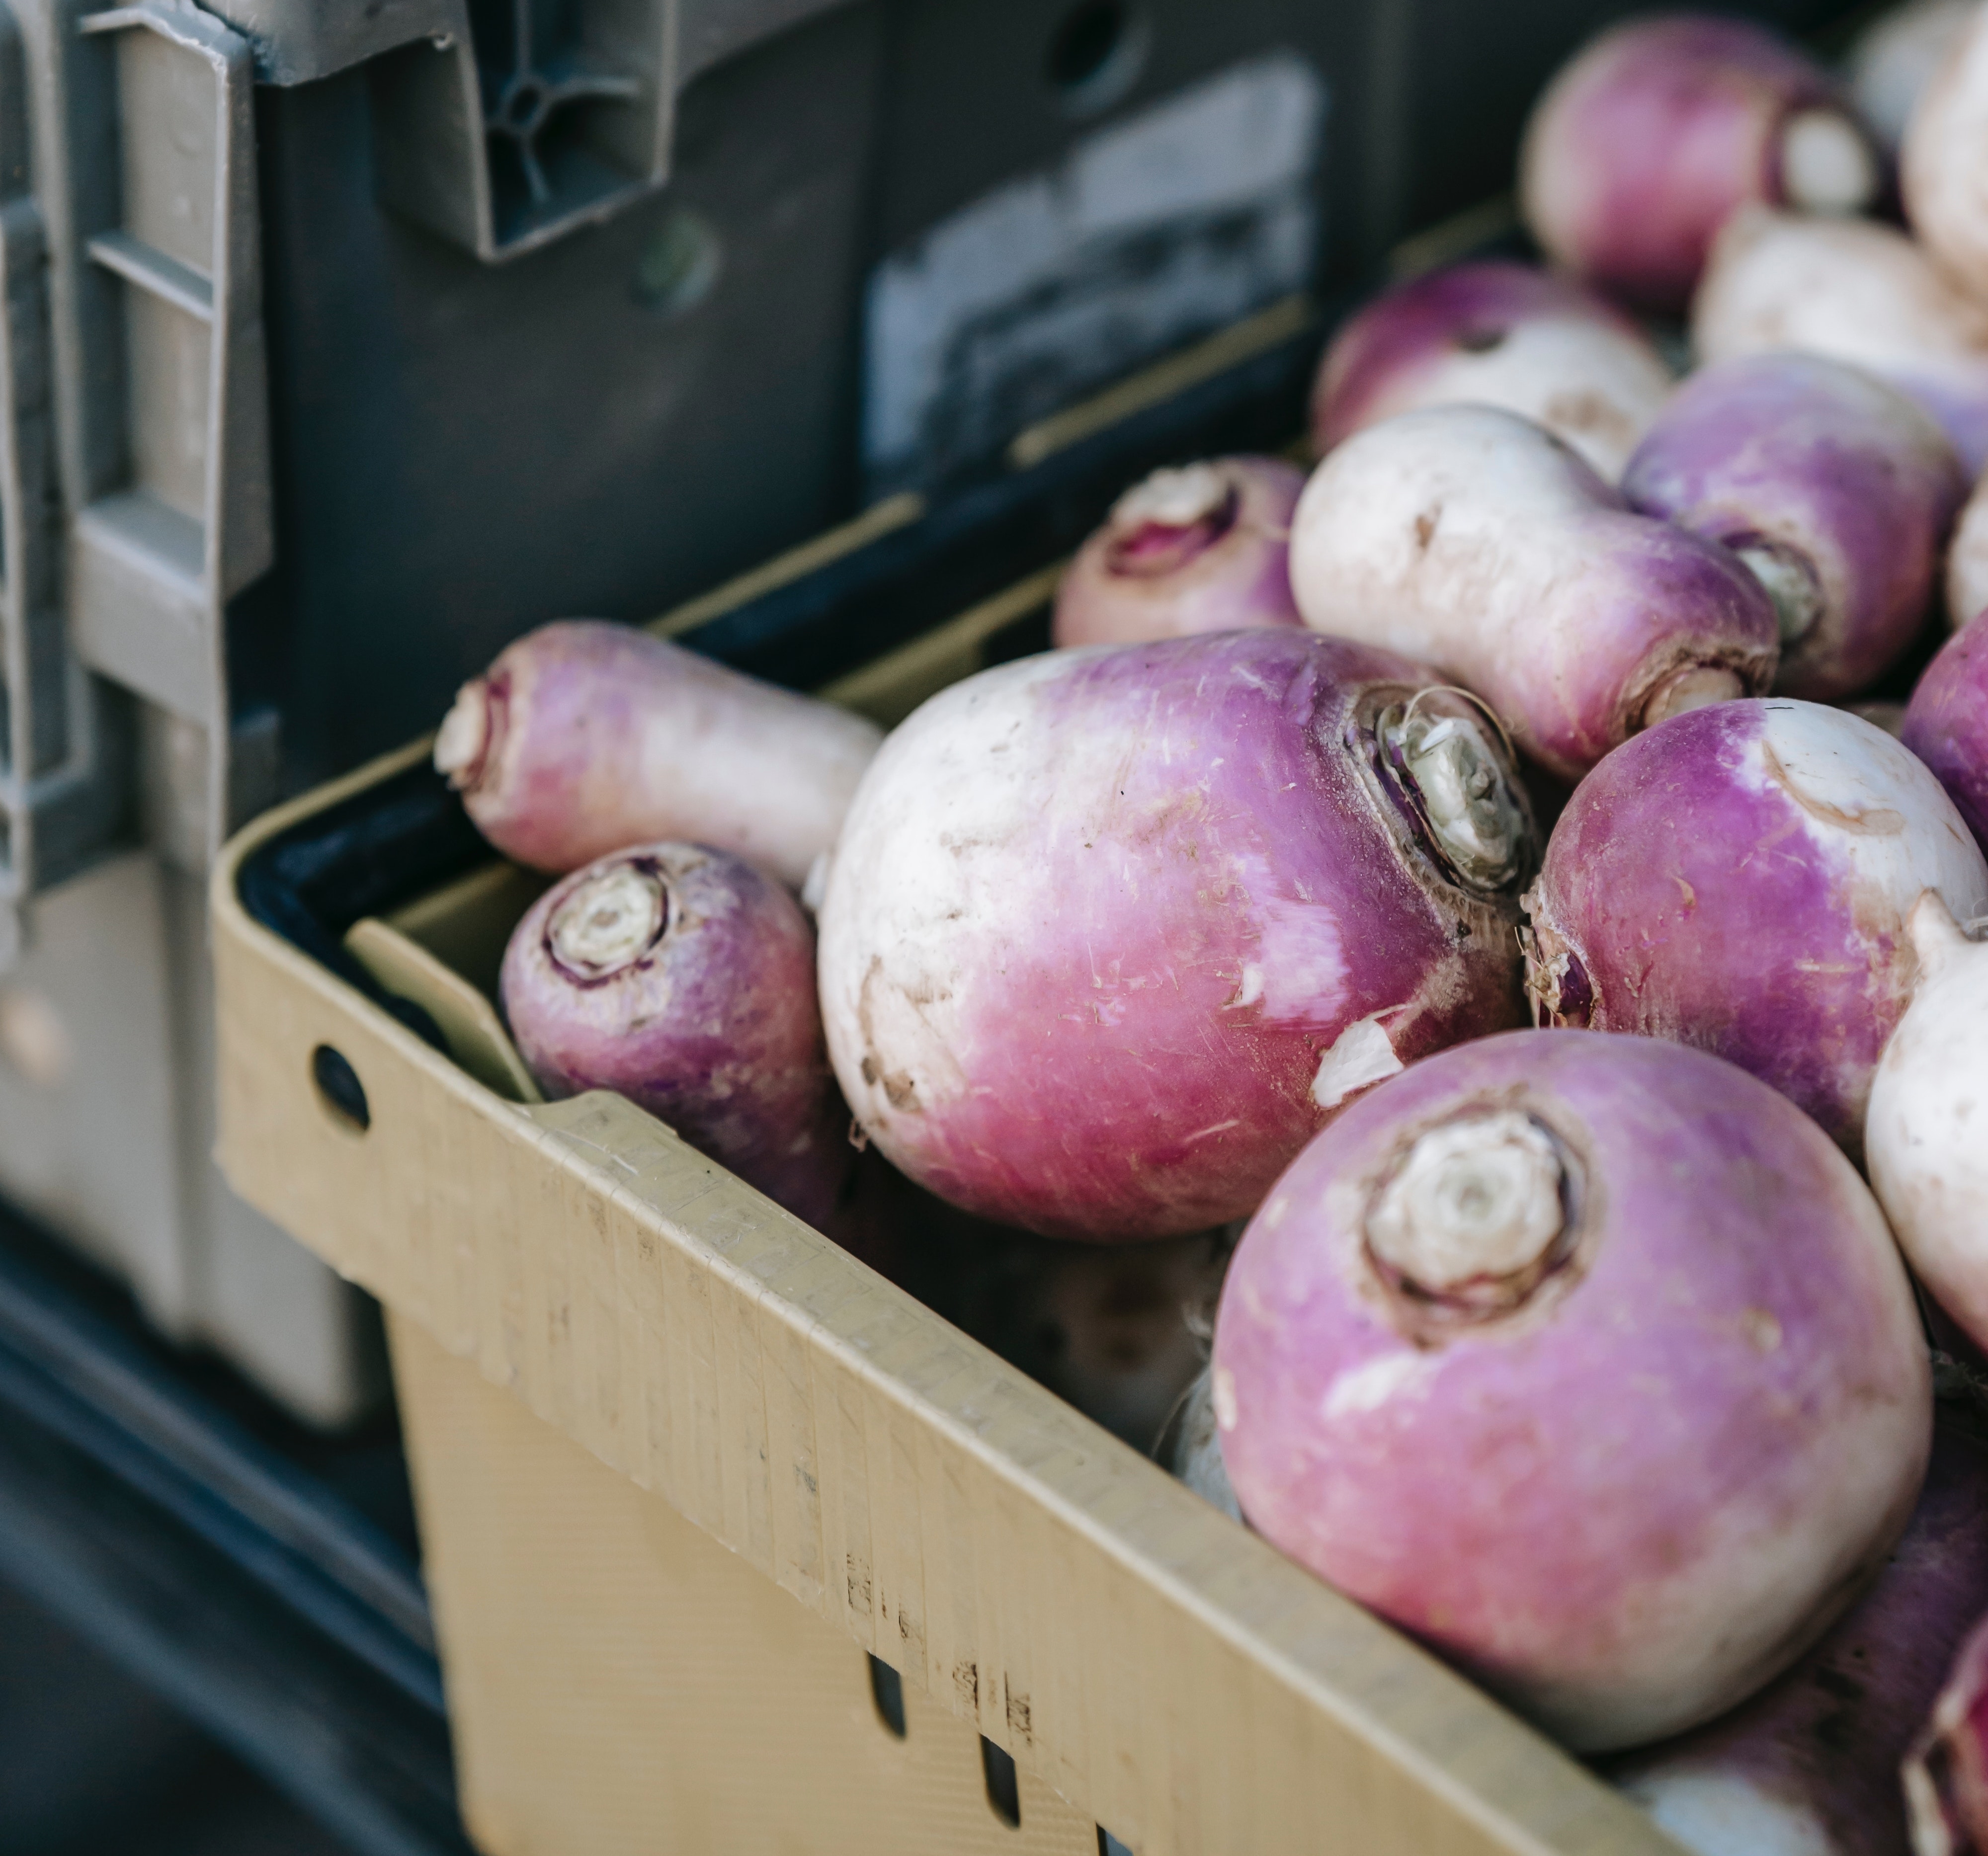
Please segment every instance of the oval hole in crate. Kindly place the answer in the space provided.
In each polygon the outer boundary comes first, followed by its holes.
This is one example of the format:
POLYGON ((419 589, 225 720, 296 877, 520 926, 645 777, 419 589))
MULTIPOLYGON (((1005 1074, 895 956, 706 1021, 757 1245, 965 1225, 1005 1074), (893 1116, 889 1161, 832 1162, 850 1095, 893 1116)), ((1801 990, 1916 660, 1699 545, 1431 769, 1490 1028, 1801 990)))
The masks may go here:
POLYGON ((1080 0, 1065 13, 1053 35, 1045 56, 1043 75, 1068 113, 1081 117, 1109 107, 1127 95, 1144 69, 1150 34, 1144 18, 1123 0, 1080 0))
POLYGON ((986 1793, 989 1805, 997 1816, 1011 1828, 1019 1828, 1021 1819, 1018 1774, 1015 1763, 1010 1754, 982 1736, 981 1746, 986 1793))
POLYGON ((902 1739, 907 1735, 907 1725, 901 1677, 897 1671, 873 1655, 867 1658, 872 1696, 879 1718, 893 1735, 902 1739))
POLYGON ((352 1065, 342 1053, 328 1044, 320 1044, 313 1050, 310 1063, 312 1077, 322 1102, 336 1121, 353 1131, 363 1133, 370 1127, 370 1107, 364 1088, 352 1065))

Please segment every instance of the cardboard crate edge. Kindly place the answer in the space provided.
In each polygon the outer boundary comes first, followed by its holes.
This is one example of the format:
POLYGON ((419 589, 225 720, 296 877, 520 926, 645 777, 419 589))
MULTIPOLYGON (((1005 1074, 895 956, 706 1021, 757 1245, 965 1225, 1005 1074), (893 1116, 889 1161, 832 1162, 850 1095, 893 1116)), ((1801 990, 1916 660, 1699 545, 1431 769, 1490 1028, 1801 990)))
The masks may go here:
POLYGON ((212 897, 221 1051, 220 1163, 238 1191, 309 1246, 607 1464, 659 1497, 947 1705, 1076 1802, 1153 1845, 1150 1799, 1173 1795, 1184 1764, 1219 1771, 1218 1792, 1263 1784, 1266 1737, 1294 1765, 1277 1777, 1316 1797, 1337 1791, 1391 1849, 1651 1856, 1673 1848, 1644 1816, 1437 1662, 1273 1553, 1020 1373, 695 1153, 620 1098, 595 1095, 532 1112, 495 1096, 318 963, 248 916, 237 890, 243 860, 287 827, 415 762, 419 742, 265 816, 232 840, 215 870, 212 897), (1067 1614, 1052 1576, 1088 1560, 1071 1590, 1100 1580, 1144 1622, 1131 1637, 1154 1675, 1202 1666, 1157 1712, 1090 1616, 1067 1614), (370 1131, 342 1128, 315 1099, 308 1058, 326 1042, 352 1060, 377 1107, 370 1131), (995 1533, 1038 1550, 986 1560, 995 1533), (1267 1736, 1266 1705, 1286 1716, 1267 1736), (489 1164, 455 1168, 465 1148, 489 1164))

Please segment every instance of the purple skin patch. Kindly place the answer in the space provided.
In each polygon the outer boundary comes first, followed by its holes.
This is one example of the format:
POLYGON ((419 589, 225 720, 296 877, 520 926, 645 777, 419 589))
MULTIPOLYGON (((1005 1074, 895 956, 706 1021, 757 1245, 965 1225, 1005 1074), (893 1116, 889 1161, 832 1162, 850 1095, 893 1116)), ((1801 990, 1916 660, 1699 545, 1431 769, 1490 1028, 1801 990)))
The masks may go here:
MULTIPOLYGON (((1226 1467, 1249 1523, 1301 1565, 1417 1637, 1579 1751, 1607 1750, 1685 1729, 1732 1706, 1791 1662, 1875 1569, 1907 1520, 1925 1465, 1932 1413, 1928 1365, 1909 1283, 1881 1215, 1844 1157, 1797 1111, 1734 1067, 1672 1044, 1571 1032, 1515 1033, 1442 1052, 1352 1104, 1281 1178, 1242 1237, 1220 1298, 1211 1381, 1226 1467), (1519 1124, 1561 1157, 1552 1266, 1515 1306, 1476 1315, 1406 1286, 1381 1263, 1381 1207, 1432 1144, 1489 1119, 1519 1124)), ((1496 1219, 1512 1175, 1487 1169, 1469 1190, 1430 1193, 1424 1212, 1451 1208, 1465 1230, 1496 1219)))
POLYGON ((1858 1151, 1871 1073, 1909 998, 1917 969, 1904 922, 1923 889, 1937 887, 1963 916, 1988 891, 1988 869, 1939 793, 1882 732, 1843 712, 1780 700, 1726 703, 1679 716, 1625 744, 1584 780, 1557 824, 1526 908, 1532 920, 1528 979, 1543 1021, 1675 1040, 1723 1056, 1790 1097, 1853 1152, 1858 1151), (1806 737, 1805 766, 1821 762, 1848 770, 1835 800, 1772 735, 1777 720, 1806 737), (1852 797, 1859 763, 1882 771, 1878 798, 1852 797))
POLYGON ((1119 511, 1087 541, 1060 583, 1053 623, 1057 645, 1140 642, 1249 627, 1301 625, 1288 580, 1288 539, 1290 517, 1304 483, 1304 472, 1279 458, 1238 456, 1199 468, 1225 482, 1228 495, 1185 521, 1122 515, 1119 511))
POLYGON ((1946 644, 1923 674, 1907 707, 1900 738, 1936 775, 1984 850, 1988 850, 1988 612, 1976 616, 1946 644))
POLYGON ((852 1164, 847 1114, 827 1067, 815 990, 813 931, 787 891, 742 860, 706 848, 664 842, 617 852, 571 874, 541 898, 515 929, 501 971, 502 1004, 521 1053, 547 1095, 558 1100, 593 1088, 615 1090, 663 1121, 688 1142, 812 1225, 822 1226, 836 1206, 852 1164), (569 898, 598 893, 601 878, 629 872, 643 891, 653 884, 665 899, 652 925, 597 971, 560 951, 561 924, 573 925, 569 898))
POLYGON ((1118 1242, 1202 1230, 1243 1215, 1341 1100, 1320 1078, 1343 1035, 1366 1067, 1346 1092, 1448 1043, 1520 1022, 1513 900, 1456 888, 1422 843, 1408 810, 1375 779, 1370 713, 1435 681, 1392 654, 1280 628, 1065 653, 998 668, 941 695, 891 738, 850 812, 821 914, 821 988, 832 1056, 852 1109, 888 1158, 915 1181, 967 1211, 1047 1235, 1118 1242))
MULTIPOLYGON (((1670 1827, 1673 1813, 1691 1808, 1691 1794, 1709 1779, 1760 1800, 1774 1820, 1806 1826, 1810 1839, 1799 1846, 1825 1856, 1912 1856, 1898 1769, 1936 1700, 1958 1643, 1988 1606, 1988 1451, 1958 1423, 1938 1425, 1928 1479, 1909 1527, 1868 1594, 1797 1665, 1740 1709, 1697 1732, 1609 1763, 1603 1773, 1670 1827)), ((1743 1827, 1730 1841, 1684 1840, 1706 1856, 1757 1856, 1743 1827)))
POLYGON ((1830 701, 1868 687, 1916 636, 1932 595, 1946 538, 1968 487, 1952 449, 1938 427, 1912 401, 1859 370, 1818 357, 1775 353, 1729 361, 1696 373, 1671 399, 1631 459, 1621 486, 1631 505, 1751 556, 1767 556, 1763 580, 1784 614, 1777 691, 1810 700, 1830 701))
MULTIPOLYGON (((1630 319, 1605 299, 1570 279, 1513 260, 1486 260, 1449 266, 1390 289, 1344 323, 1329 347, 1313 390, 1309 424, 1314 448, 1321 455, 1349 436, 1395 410, 1415 380, 1461 353, 1484 353, 1503 346, 1514 329, 1542 320, 1588 322, 1638 350, 1648 350, 1648 339, 1630 319)), ((1560 425, 1578 425, 1578 409, 1569 408, 1560 425)))
POLYGON ((1632 21, 1598 38, 1557 76, 1536 109, 1521 157, 1522 201, 1527 225, 1554 259, 1608 293, 1652 311, 1682 310, 1701 272, 1712 239, 1734 209, 1747 201, 1781 201, 1780 130, 1795 111, 1838 103, 1839 93, 1826 73, 1794 46, 1755 23, 1680 13, 1632 21))

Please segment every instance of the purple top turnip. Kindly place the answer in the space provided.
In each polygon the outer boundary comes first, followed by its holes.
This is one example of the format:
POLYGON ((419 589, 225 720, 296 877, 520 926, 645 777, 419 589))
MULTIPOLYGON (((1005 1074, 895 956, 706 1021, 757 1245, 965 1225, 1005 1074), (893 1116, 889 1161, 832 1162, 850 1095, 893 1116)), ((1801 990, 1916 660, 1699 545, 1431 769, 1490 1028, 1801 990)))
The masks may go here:
POLYGON ((1969 939, 1936 891, 1922 898, 1909 921, 1919 972, 1916 991, 1882 1055, 1871 1088, 1865 1134, 1871 1180, 1909 1262, 1939 1305, 1978 1347, 1988 1342, 1988 943, 1969 939))
POLYGON ((1787 353, 1740 358, 1702 370, 1685 382, 1646 436, 1624 476, 1622 489, 1631 506, 1726 545, 1756 573, 1775 602, 1782 645, 1777 690, 1825 701, 1866 688, 1916 637, 1936 583, 1942 546, 1966 488, 1956 458, 1939 427, 1915 402, 1875 377, 1822 357, 1787 353))
POLYGON ((1311 628, 1399 651, 1432 665, 1483 695, 1505 720, 1520 748, 1564 779, 1575 780, 1627 736, 1682 709, 1765 689, 1777 661, 1777 623, 1772 603, 1758 582, 1728 550, 1668 523, 1635 514, 1566 445, 1518 415, 1489 407, 1457 405, 1404 414, 1347 439, 1315 471, 1293 517, 1290 575, 1300 609, 1311 628))
POLYGON ((1692 310, 1692 337, 1700 363, 1712 363, 1785 349, 1821 354, 1867 369, 1912 397, 1942 425, 1970 478, 1988 461, 1988 307, 1975 303, 1934 267, 1923 251, 1899 230, 1871 220, 1823 220, 1749 207, 1734 216, 1717 238, 1692 310))
POLYGON ((1445 1043, 1516 1022, 1515 895, 1534 856, 1532 822, 1493 725, 1421 668, 1386 653, 1280 628, 1053 653, 987 671, 932 698, 891 735, 858 792, 832 862, 820 918, 820 987, 830 1056, 857 1118, 896 1165, 924 1186, 971 1212, 1053 1236, 1121 1240, 1201 1230, 1247 1214, 1302 1143, 1356 1091, 1445 1043))
POLYGON ((687 1141, 808 1222, 820 1226, 834 1207, 851 1165, 847 1117, 828 1073, 814 989, 814 934, 790 894, 742 860, 705 847, 663 842, 618 851, 568 877, 541 898, 514 930, 500 975, 502 1006, 522 1056, 553 1099, 596 1088, 616 1090, 664 1121, 687 1141))
POLYGON ((1929 1368, 1910 1286, 1878 1209, 1844 1157, 1794 1108, 1732 1065, 1657 1040, 1525 1031, 1445 1051, 1353 1104, 1280 1180, 1238 1246, 1216 1318, 1212 1391, 1227 1471, 1248 1522, 1290 1556, 1432 1647, 1578 1751, 1606 1751, 1683 1731, 1733 1706, 1787 1665, 1848 1604, 1904 1529, 1926 1467, 1932 1418, 1929 1368))
POLYGON ((850 795, 882 737, 868 721, 750 678, 637 630, 600 621, 566 620, 546 624, 508 647, 483 676, 464 686, 435 740, 434 764, 460 791, 472 820, 498 850, 534 868, 563 874, 625 845, 666 838, 702 843, 749 859, 797 888, 814 859, 831 843, 850 795))
POLYGON ((1988 295, 1988 197, 1983 194, 1980 178, 1988 169, 1988 12, 1977 7, 1928 84, 1909 123, 1900 154, 1900 187, 1910 223, 1936 264, 1978 299, 1988 295))
POLYGON ((1120 499, 1105 525, 1090 536, 1061 580, 1055 608, 1052 634, 1057 646, 1134 643, 1249 627, 1300 624, 1290 589, 1287 561, 1290 521, 1304 481, 1300 469, 1275 458, 1236 457, 1156 472, 1120 499))
POLYGON ((1784 203, 1809 212, 1855 213, 1877 200, 1885 181, 1881 159, 1826 72, 1795 47, 1756 23, 1692 13, 1634 19, 1598 37, 1560 72, 1540 100, 1527 129, 1520 160, 1520 204, 1528 228, 1554 259, 1598 287, 1652 309, 1679 310, 1688 302, 1713 237, 1734 210, 1750 202, 1784 203))
POLYGON ((1606 481, 1616 482, 1634 447, 1672 390, 1672 375, 1653 345, 1633 322, 1602 298, 1570 280, 1516 262, 1495 260, 1460 263, 1390 289, 1344 324, 1327 350, 1314 389, 1310 412, 1311 438, 1320 455, 1357 431, 1399 413, 1435 405, 1469 403, 1498 406, 1531 419, 1569 443, 1606 481))
POLYGON ((1901 732, 1902 741, 1933 772, 1984 850, 1988 850, 1988 610, 1983 610, 1945 644, 1922 675, 1907 706, 1901 732))
POLYGON ((1688 1043, 1729 1060, 1790 1097, 1854 1152, 1858 1148, 1872 1072, 1910 997, 1919 968, 1905 925, 1922 893, 1936 889, 1962 917, 1988 911, 1988 866, 1938 782, 1901 743, 1846 711, 1778 698, 1729 704, 1675 718, 1613 754, 1579 786, 1554 830, 1539 880, 1525 901, 1531 921, 1528 980, 1543 1020, 1688 1043))
POLYGON ((1699 1856, 1910 1856, 1899 1767, 1947 1672, 1955 1643, 1988 1606, 1988 1452, 1969 1432, 1948 1421, 1937 1425, 1929 1478, 1907 1530, 1868 1594, 1796 1666, 1740 1709, 1689 1736, 1611 1764, 1606 1775, 1648 1810, 1671 1837, 1699 1856))
POLYGON ((1895 157, 1919 100, 1936 73, 1952 59, 1963 30, 1978 10, 1979 0, 1910 0, 1880 15, 1858 35, 1845 60, 1852 100, 1880 146, 1895 157))

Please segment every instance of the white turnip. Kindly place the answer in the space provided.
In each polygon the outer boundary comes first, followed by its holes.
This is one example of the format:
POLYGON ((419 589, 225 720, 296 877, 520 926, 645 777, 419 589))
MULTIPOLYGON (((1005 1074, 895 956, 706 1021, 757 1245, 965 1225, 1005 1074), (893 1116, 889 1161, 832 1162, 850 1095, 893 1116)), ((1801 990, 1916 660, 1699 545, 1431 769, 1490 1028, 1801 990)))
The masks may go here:
POLYGON ((1756 579, 1726 549, 1664 522, 1637 515, 1564 444, 1517 414, 1486 407, 1456 405, 1404 414, 1357 434, 1334 450, 1312 476, 1293 518, 1290 576, 1300 610, 1313 629, 1399 651, 1431 664, 1483 696, 1505 719, 1520 747, 1561 777, 1575 780, 1627 736, 1684 708, 1763 690, 1777 664, 1778 627, 1773 606, 1756 579))
POLYGON ((1970 478, 1988 463, 1988 307, 1976 303, 1934 266, 1922 250, 1898 229, 1874 221, 1818 219, 1751 207, 1736 214, 1717 238, 1692 309, 1692 337, 1699 360, 1707 364, 1783 349, 1817 353, 1868 369, 1912 396, 1942 425, 1970 478))
POLYGON ((1523 1031, 1444 1051, 1352 1104, 1280 1180, 1237 1248, 1217 1314, 1212 1384, 1224 1463, 1248 1522, 1301 1564, 1425 1641, 1577 1750, 1608 1750, 1682 1731, 1736 1704, 1791 1662, 1851 1601, 1905 1526, 1927 1463, 1932 1413, 1929 1368, 1911 1288, 1880 1212, 1848 1163, 1806 1117, 1734 1066, 1656 1040, 1523 1031))
POLYGON ((1988 1340, 1988 944, 1969 939, 1939 894, 1929 891, 1911 915, 1911 945, 1919 971, 1917 990, 1876 1067, 1865 1133, 1871 1179, 1908 1259, 1938 1303, 1978 1346, 1988 1340))
POLYGON ((1346 323, 1328 347, 1314 389, 1310 418, 1313 444, 1321 455, 1355 432, 1401 412, 1436 405, 1472 403, 1501 407, 1533 420, 1574 447, 1604 479, 1613 482, 1672 387, 1672 374, 1652 343, 1635 323, 1604 299, 1570 279, 1512 261, 1487 260, 1444 268, 1388 291, 1346 323))
POLYGON ((1908 218, 1936 263, 1979 299, 1988 293, 1988 197, 1982 191, 1982 175, 1988 168, 1988 9, 1976 7, 1929 82, 1909 122, 1900 155, 1900 184, 1908 218))
POLYGON ((830 869, 820 918, 820 990, 831 1058, 856 1117, 896 1166, 965 1210, 1052 1236, 1124 1240, 1192 1232, 1246 1215, 1302 1143, 1356 1091, 1447 1043, 1516 1022, 1515 896, 1535 857, 1533 824, 1494 725, 1422 668, 1384 652, 1282 628, 1055 652, 982 673, 931 699, 889 739, 856 796, 830 869))
POLYGON ((1860 33, 1844 60, 1852 100, 1881 147, 1895 157, 1920 98, 1934 76, 1950 59, 1963 31, 1979 11, 1979 0, 1911 0, 1882 15, 1860 33))

